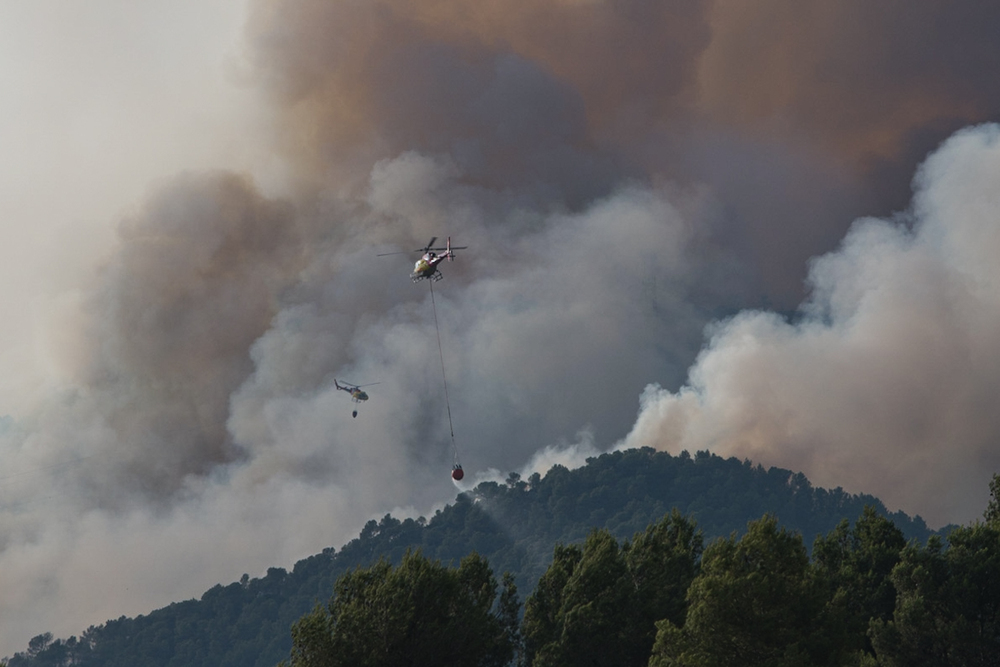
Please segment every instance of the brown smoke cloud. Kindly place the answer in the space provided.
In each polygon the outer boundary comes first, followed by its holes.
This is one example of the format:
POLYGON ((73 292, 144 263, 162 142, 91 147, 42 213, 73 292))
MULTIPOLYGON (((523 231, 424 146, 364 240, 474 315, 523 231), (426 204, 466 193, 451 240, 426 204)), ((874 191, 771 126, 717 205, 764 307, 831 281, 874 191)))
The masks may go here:
MULTIPOLYGON (((796 285, 801 283, 806 258, 827 251, 846 231, 848 222, 861 215, 884 215, 906 208, 910 198, 910 180, 915 166, 946 137, 963 126, 995 119, 1000 111, 1000 94, 990 80, 1000 61, 993 36, 1000 27, 1000 10, 986 3, 910 2, 869 3, 861 1, 799 3, 783 0, 749 4, 733 0, 719 0, 710 11, 711 42, 699 56, 693 115, 698 125, 735 133, 758 144, 754 154, 763 155, 779 144, 786 153, 804 154, 806 169, 792 172, 806 177, 769 185, 766 197, 785 200, 777 205, 760 204, 738 192, 732 193, 748 205, 734 214, 750 243, 764 289, 778 306, 791 307, 798 299, 796 285)), ((771 172, 770 165, 757 163, 739 176, 743 181, 756 179, 755 171, 771 172)))
POLYGON ((697 56, 708 36, 701 3, 603 2, 514 2, 496 6, 462 0, 412 3, 353 2, 259 3, 250 27, 262 83, 281 101, 284 147, 314 180, 334 175, 339 183, 354 183, 376 160, 412 150, 450 153, 470 168, 467 177, 495 186, 531 184, 534 179, 557 187, 548 196, 578 203, 606 191, 620 174, 599 146, 621 137, 639 141, 651 125, 675 108, 675 97, 691 83, 697 56))
POLYGON ((1000 57, 993 40, 1000 12, 985 4, 956 7, 937 1, 910 3, 821 2, 808 5, 780 0, 754 5, 732 1, 664 3, 647 0, 594 1, 526 0, 495 6, 471 1, 292 3, 276 0, 256 3, 250 28, 261 84, 277 98, 282 142, 304 185, 343 188, 362 186, 372 163, 411 150, 449 154, 462 165, 464 179, 490 187, 514 188, 537 203, 579 205, 608 194, 620 179, 668 178, 685 183, 712 183, 723 200, 724 216, 714 222, 714 242, 738 251, 758 298, 790 308, 801 298, 805 259, 832 247, 857 215, 890 213, 907 205, 911 172, 929 151, 958 127, 994 118, 1000 103, 991 78, 1000 57))
POLYGON ((960 126, 994 117, 1000 101, 996 86, 985 85, 1000 61, 993 37, 1000 26, 1000 11, 986 3, 952 3, 940 1, 867 3, 862 1, 803 3, 775 0, 750 5, 733 0, 716 2, 711 21, 714 39, 701 58, 699 106, 711 117, 752 132, 780 133, 783 125, 829 152, 864 167, 876 159, 895 160, 906 155, 914 132, 927 128, 940 138, 960 126))

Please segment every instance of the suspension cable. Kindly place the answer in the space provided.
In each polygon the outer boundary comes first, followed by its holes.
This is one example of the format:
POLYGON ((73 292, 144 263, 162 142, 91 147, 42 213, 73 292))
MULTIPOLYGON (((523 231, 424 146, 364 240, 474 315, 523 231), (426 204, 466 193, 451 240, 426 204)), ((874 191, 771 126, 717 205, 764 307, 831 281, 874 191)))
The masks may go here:
POLYGON ((460 462, 455 438, 449 399, 442 347, 439 325, 436 310, 436 305, 433 288, 433 280, 428 280, 429 284, 432 301, 432 309, 434 314, 434 318, 441 365, 442 377, 446 402, 449 425, 455 465, 460 467, 460 462))

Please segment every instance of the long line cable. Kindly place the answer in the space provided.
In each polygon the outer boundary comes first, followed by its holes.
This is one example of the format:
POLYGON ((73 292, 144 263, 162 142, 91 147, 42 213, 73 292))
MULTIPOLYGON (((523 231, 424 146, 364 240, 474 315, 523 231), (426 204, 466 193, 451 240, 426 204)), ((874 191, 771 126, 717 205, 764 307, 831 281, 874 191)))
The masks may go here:
POLYGON ((440 332, 436 310, 436 303, 434 298, 433 285, 434 280, 428 280, 432 299, 432 307, 437 335, 437 339, 441 364, 442 376, 450 430, 451 440, 453 449, 455 465, 460 466, 459 457, 455 438, 449 399, 440 332))

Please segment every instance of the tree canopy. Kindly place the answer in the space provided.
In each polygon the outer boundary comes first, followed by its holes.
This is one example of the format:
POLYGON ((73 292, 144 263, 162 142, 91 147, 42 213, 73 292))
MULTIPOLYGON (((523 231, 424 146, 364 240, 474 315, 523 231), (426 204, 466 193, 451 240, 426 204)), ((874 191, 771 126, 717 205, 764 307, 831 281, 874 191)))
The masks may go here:
POLYGON ((291 658, 285 667, 397 667, 429 665, 453 665, 457 667, 502 667, 513 659, 517 648, 519 603, 512 579, 507 575, 498 598, 498 584, 487 562, 477 554, 468 555, 457 568, 450 568, 409 551, 397 568, 383 560, 368 568, 360 568, 339 578, 335 586, 335 593, 326 608, 319 606, 293 624, 291 658))
POLYGON ((620 546, 608 530, 597 530, 588 537, 583 548, 557 546, 551 565, 526 603, 523 627, 526 657, 530 664, 541 666, 574 665, 646 665, 656 632, 655 621, 666 618, 682 620, 686 606, 684 596, 695 574, 703 536, 676 510, 620 546))

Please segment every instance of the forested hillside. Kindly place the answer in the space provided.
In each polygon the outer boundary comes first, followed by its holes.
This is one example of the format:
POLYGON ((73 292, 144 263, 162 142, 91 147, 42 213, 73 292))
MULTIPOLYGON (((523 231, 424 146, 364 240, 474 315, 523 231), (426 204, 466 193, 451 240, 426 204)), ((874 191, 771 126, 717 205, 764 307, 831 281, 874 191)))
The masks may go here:
POLYGON ((803 475, 700 452, 691 458, 686 452, 676 456, 645 449, 605 454, 572 471, 560 466, 524 480, 512 473, 504 484, 482 483, 430 518, 399 520, 387 515, 379 522, 369 521, 359 536, 338 550, 331 548, 296 563, 291 572, 272 567, 265 576, 213 587, 198 600, 180 602, 136 618, 122 618, 89 628, 78 637, 55 639, 46 633, 33 639, 28 649, 9 660, 9 667, 78 665, 87 666, 271 666, 288 657, 292 645, 290 627, 319 602, 329 601, 337 577, 360 566, 369 566, 383 557, 398 564, 408 549, 419 549, 426 558, 453 565, 474 551, 485 557, 495 573, 512 572, 522 599, 529 595, 551 562, 555 544, 582 544, 592 530, 602 528, 617 540, 629 539, 676 508, 703 530, 705 541, 746 531, 748 522, 770 513, 785 530, 800 533, 805 545, 835 529, 842 519, 856 520, 868 504, 892 521, 907 538, 924 542, 932 533, 921 519, 889 513, 875 497, 813 487, 803 475))

